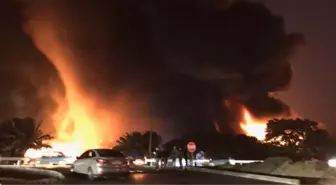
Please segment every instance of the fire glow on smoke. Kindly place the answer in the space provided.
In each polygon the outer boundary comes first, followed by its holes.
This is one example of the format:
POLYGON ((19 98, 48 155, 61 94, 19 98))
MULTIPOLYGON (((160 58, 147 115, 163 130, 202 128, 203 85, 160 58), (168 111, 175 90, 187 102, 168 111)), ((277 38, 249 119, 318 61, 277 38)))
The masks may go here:
MULTIPOLYGON (((71 35, 71 24, 61 18, 57 12, 57 6, 50 8, 42 3, 48 1, 41 1, 41 5, 36 5, 32 2, 31 7, 28 7, 28 20, 25 26, 26 32, 32 39, 36 46, 48 59, 56 68, 65 87, 66 94, 65 99, 58 101, 59 106, 59 110, 54 116, 54 125, 56 128, 56 139, 50 143, 54 150, 60 151, 69 156, 77 156, 85 150, 90 148, 103 147, 110 147, 111 142, 115 141, 119 136, 128 130, 119 121, 116 113, 114 114, 110 106, 113 102, 106 102, 106 100, 102 100, 94 94, 88 92, 80 78, 80 69, 76 68, 81 58, 76 55, 76 50, 66 41, 71 35)), ((254 136, 261 140, 265 138, 265 134, 266 122, 254 119, 250 114, 247 109, 244 109, 244 115, 243 120, 240 125, 242 130, 249 136, 254 136)), ((37 157, 50 149, 42 149, 37 151, 33 150, 27 151, 25 157, 37 157)))
MULTIPOLYGON (((101 99, 96 95, 88 91, 80 78, 80 70, 76 65, 80 59, 76 54, 74 48, 62 38, 67 38, 67 31, 60 26, 66 26, 52 9, 45 8, 43 2, 40 6, 32 4, 31 12, 27 12, 28 16, 28 20, 25 25, 25 31, 31 38, 36 46, 48 59, 55 67, 64 86, 65 90, 65 98, 57 98, 58 110, 53 117, 53 123, 56 130, 55 139, 49 143, 54 150, 62 152, 68 156, 77 156, 89 148, 104 147, 111 147, 111 144, 126 130, 117 120, 119 117, 113 111, 112 103, 101 99), (38 12, 34 8, 40 9, 38 12)), ((50 149, 44 148, 38 151, 32 150, 28 150, 24 157, 37 157, 50 149)), ((57 97, 60 97, 56 92, 49 92, 57 97)))

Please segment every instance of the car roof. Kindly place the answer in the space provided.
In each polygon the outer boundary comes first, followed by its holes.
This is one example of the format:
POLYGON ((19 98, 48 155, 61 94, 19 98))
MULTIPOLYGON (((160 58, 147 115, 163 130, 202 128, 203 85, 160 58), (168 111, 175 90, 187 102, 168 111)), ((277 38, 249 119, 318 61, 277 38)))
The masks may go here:
POLYGON ((121 153, 120 151, 109 148, 95 148, 93 149, 89 149, 83 152, 82 154, 90 151, 94 151, 97 155, 100 150, 108 150, 121 153))
MULTIPOLYGON (((102 150, 107 150, 116 151, 118 150, 114 150, 109 148, 95 148, 93 149, 88 149, 91 150, 95 150, 93 151, 102 150)), ((87 151, 88 151, 88 150, 87 149, 87 151)))

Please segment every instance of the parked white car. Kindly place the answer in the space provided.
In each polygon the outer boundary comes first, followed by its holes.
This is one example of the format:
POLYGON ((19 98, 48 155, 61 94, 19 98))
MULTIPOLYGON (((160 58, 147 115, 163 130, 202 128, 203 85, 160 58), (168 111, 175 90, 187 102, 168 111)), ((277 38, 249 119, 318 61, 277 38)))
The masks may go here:
POLYGON ((104 178, 109 177, 113 175, 117 175, 119 177, 128 177, 130 173, 130 169, 126 157, 121 153, 117 151, 110 149, 91 149, 86 151, 81 155, 77 159, 73 164, 71 170, 73 172, 87 175, 90 180, 94 180, 94 179, 102 177, 104 178))

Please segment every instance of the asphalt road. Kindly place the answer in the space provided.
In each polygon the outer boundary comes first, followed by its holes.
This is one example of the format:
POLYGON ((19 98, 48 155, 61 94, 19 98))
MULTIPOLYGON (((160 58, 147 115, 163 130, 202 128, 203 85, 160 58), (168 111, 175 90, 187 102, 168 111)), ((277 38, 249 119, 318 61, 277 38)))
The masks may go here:
POLYGON ((92 181, 87 180, 85 176, 73 175, 67 175, 66 179, 64 184, 278 184, 275 183, 250 179, 219 175, 214 174, 197 172, 179 171, 166 171, 164 172, 137 173, 133 173, 129 178, 124 180, 115 178, 98 180, 92 181))

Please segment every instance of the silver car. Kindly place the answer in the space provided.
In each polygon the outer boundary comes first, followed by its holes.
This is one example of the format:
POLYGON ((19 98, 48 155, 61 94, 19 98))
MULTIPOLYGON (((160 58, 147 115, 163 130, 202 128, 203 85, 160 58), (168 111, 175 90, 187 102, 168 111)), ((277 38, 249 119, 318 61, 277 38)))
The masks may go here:
POLYGON ((122 178, 128 177, 130 173, 130 169, 126 157, 121 153, 117 151, 110 149, 91 149, 86 151, 81 155, 77 159, 73 164, 71 170, 73 172, 87 175, 90 180, 94 180, 94 179, 102 177, 104 178, 109 177, 113 175, 117 175, 119 177, 124 177, 122 178))

